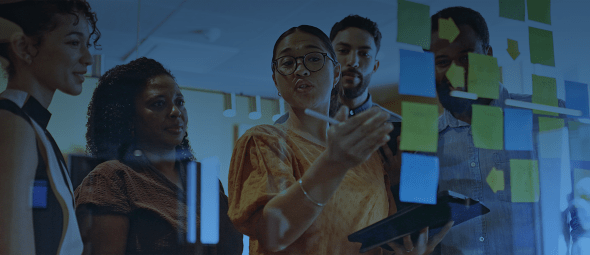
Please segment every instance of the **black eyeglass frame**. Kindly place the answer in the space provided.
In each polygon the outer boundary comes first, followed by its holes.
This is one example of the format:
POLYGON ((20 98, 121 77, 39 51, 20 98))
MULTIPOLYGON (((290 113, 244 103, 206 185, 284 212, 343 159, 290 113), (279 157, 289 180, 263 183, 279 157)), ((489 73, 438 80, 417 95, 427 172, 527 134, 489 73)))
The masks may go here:
POLYGON ((332 61, 332 62, 335 66, 339 63, 331 57, 330 57, 328 53, 320 52, 310 52, 302 56, 297 57, 289 56, 283 56, 276 59, 272 61, 272 67, 273 71, 275 70, 281 74, 281 75, 285 76, 293 74, 297 69, 297 59, 301 58, 303 59, 302 63, 306 69, 310 71, 311 72, 316 72, 322 70, 325 65, 326 60, 325 62, 326 57, 332 61), (313 71, 309 69, 305 63, 305 59, 307 55, 312 54, 316 54, 318 53, 322 55, 323 55, 324 59, 322 67, 321 67, 317 70, 313 71), (294 58, 295 62, 295 67, 292 72, 288 74, 284 74, 277 68, 279 59, 286 58, 284 57, 289 57, 294 58))

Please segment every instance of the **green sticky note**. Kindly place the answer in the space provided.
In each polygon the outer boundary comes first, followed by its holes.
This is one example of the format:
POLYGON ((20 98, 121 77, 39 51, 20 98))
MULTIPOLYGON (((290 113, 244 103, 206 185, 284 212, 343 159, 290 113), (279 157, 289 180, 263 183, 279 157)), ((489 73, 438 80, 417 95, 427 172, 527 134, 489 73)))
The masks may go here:
MULTIPOLYGON (((532 99, 532 103, 541 104, 545 105, 558 107, 558 100, 556 92, 556 79, 554 78, 535 75, 532 75, 533 91, 532 99)), ((558 116, 558 114, 556 113, 538 110, 533 110, 533 114, 541 114, 553 116, 558 116)))
POLYGON ((402 102, 402 114, 403 118, 401 132, 400 150, 431 152, 436 152, 438 144, 438 106, 434 105, 410 102, 402 102))
POLYGON ((565 120, 561 119, 546 117, 539 117, 539 132, 549 132, 556 131, 563 128, 564 126, 564 121, 565 120))
POLYGON ((530 20, 531 20, 551 25, 550 5, 550 0, 527 0, 528 18, 530 20))
POLYGON ((468 92, 477 94, 481 98, 499 99, 499 69, 496 58, 491 56, 473 53, 468 53, 469 65, 467 86, 468 92))
POLYGON ((398 18, 397 41, 399 42, 411 44, 420 46, 426 50, 430 49, 431 35, 431 22, 429 10, 429 5, 420 4, 403 0, 398 0, 398 12, 397 16, 398 18))
POLYGON ((472 123, 471 123, 473 142, 476 148, 503 150, 504 146, 503 141, 503 130, 504 126, 503 121, 503 110, 499 107, 480 105, 472 105, 472 123))
POLYGON ((570 160, 581 161, 590 161, 590 149, 588 148, 590 144, 590 124, 586 124, 574 121, 568 122, 570 155, 570 160))
POLYGON ((553 38, 552 31, 545 30, 532 27, 529 27, 529 45, 530 51, 531 63, 536 64, 540 64, 555 67, 554 51, 553 38))
POLYGON ((500 12, 500 17, 503 17, 516 20, 524 21, 525 17, 525 0, 499 0, 500 12))
POLYGON ((511 197, 511 202, 539 202, 539 179, 538 162, 534 160, 510 159, 510 175, 511 197))

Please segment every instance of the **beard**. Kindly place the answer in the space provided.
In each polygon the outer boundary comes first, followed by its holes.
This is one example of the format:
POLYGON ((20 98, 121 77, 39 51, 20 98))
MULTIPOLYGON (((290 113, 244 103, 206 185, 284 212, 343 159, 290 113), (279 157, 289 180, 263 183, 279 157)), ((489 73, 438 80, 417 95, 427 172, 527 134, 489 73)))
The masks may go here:
POLYGON ((443 79, 441 82, 436 84, 436 88, 439 100, 442 106, 454 115, 457 116, 457 115, 470 116, 472 115, 472 105, 476 104, 481 105, 488 105, 491 101, 491 99, 479 98, 476 100, 454 97, 450 95, 451 89, 451 84, 447 79, 443 79))
POLYGON ((346 99, 354 99, 362 95, 367 89, 369 85, 371 77, 372 74, 367 74, 369 75, 363 76, 362 74, 355 70, 348 70, 345 72, 352 72, 358 75, 360 82, 358 85, 351 88, 346 88, 342 85, 343 79, 340 79, 340 80, 337 86, 341 88, 340 93, 341 96, 346 99))

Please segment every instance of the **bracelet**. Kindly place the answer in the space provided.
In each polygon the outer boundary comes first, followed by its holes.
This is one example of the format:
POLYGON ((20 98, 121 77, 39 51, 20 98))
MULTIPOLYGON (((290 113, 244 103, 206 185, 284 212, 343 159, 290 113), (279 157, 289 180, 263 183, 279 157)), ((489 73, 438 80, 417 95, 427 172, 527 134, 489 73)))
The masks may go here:
POLYGON ((309 196, 307 192, 304 189, 302 185, 302 182, 300 178, 298 181, 298 182, 301 189, 306 197, 312 202, 318 206, 322 207, 326 205, 326 203, 321 203, 317 202, 309 196))

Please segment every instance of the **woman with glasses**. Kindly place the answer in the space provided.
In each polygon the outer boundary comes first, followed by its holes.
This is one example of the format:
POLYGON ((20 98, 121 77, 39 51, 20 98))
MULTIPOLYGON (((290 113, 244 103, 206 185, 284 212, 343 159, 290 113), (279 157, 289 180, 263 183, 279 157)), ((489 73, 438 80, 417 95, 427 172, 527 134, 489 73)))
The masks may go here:
MULTIPOLYGON (((335 59, 335 53, 327 36, 319 28, 303 25, 288 30, 281 35, 274 45, 272 63, 272 77, 279 94, 290 104, 289 118, 285 123, 277 125, 261 125, 248 130, 236 143, 231 161, 229 177, 229 216, 238 230, 250 237, 250 254, 359 254, 360 244, 347 241, 348 235, 382 219, 395 211, 386 177, 378 155, 373 152, 389 140, 388 134, 392 129, 391 124, 386 123, 387 115, 378 111, 369 110, 347 120, 347 107, 341 108, 335 116, 341 123, 330 127, 327 122, 304 115, 304 109, 310 109, 327 116, 330 104, 330 92, 340 78, 340 66, 335 59)), ((368 254, 381 254, 381 248, 376 248, 368 254)))

